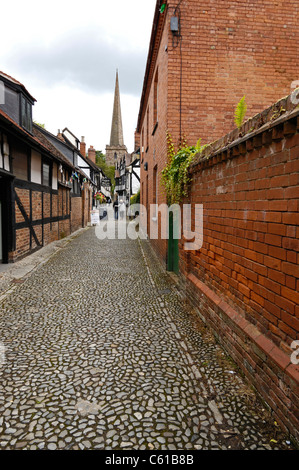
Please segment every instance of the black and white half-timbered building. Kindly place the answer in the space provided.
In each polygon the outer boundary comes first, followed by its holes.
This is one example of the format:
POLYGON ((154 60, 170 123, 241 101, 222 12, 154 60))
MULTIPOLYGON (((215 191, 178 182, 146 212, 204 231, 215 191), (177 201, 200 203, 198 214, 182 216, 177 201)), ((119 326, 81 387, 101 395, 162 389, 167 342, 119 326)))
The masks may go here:
POLYGON ((127 168, 126 175, 127 193, 130 199, 132 197, 131 196, 136 194, 140 188, 140 153, 136 152, 132 153, 130 165, 127 168))
POLYGON ((51 242, 66 236, 88 223, 90 210, 92 206, 92 183, 83 172, 48 140, 44 138, 44 134, 41 127, 34 124, 32 118, 32 110, 35 100, 22 84, 5 73, 0 72, 0 259, 2 263, 13 262, 51 242), (74 203, 74 193, 77 197, 78 201, 74 203))
POLYGON ((131 154, 126 154, 121 158, 117 162, 115 166, 115 192, 117 195, 118 199, 122 200, 126 203, 127 207, 130 205, 130 200, 131 196, 137 193, 140 187, 140 155, 138 152, 134 152, 131 154))
MULTIPOLYGON (((45 139, 46 139, 74 165, 77 171, 83 174, 90 182, 92 188, 93 196, 101 192, 106 198, 111 197, 110 190, 105 183, 107 179, 101 169, 96 164, 96 150, 91 146, 87 152, 84 138, 83 136, 80 141, 68 128, 63 129, 62 132, 58 129, 57 137, 43 128, 38 131, 43 134, 45 139)), ((78 182, 75 178, 73 182, 74 186, 72 193, 74 198, 78 194, 78 190, 77 186, 78 182)))

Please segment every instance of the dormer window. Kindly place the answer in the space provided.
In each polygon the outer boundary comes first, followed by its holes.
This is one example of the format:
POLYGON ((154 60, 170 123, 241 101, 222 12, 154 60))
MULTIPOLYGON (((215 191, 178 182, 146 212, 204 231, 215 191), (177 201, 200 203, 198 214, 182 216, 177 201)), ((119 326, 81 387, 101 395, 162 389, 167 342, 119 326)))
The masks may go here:
POLYGON ((31 133, 32 133, 32 105, 30 101, 23 95, 21 95, 21 124, 24 129, 31 133))

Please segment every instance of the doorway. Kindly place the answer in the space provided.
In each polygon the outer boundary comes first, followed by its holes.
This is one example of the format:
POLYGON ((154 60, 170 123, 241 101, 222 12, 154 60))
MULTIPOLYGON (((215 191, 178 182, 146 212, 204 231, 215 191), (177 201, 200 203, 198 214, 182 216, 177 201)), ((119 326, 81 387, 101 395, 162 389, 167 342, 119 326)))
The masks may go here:
POLYGON ((1 176, 0 177, 0 263, 3 263, 3 246, 4 224, 4 219, 3 215, 4 211, 4 205, 5 189, 6 183, 5 185, 5 180, 6 179, 1 176))
POLYGON ((177 273, 179 272, 179 248, 178 231, 178 227, 179 221, 176 215, 171 210, 169 213, 169 224, 168 247, 167 270, 177 273))
POLYGON ((0 263, 4 262, 3 261, 3 246, 2 237, 3 239, 2 232, 2 198, 0 198, 0 263))
POLYGON ((13 232, 12 228, 13 220, 13 211, 14 203, 12 195, 13 195, 13 178, 0 175, 0 263, 4 264, 8 263, 8 256, 9 252, 13 250, 13 232))

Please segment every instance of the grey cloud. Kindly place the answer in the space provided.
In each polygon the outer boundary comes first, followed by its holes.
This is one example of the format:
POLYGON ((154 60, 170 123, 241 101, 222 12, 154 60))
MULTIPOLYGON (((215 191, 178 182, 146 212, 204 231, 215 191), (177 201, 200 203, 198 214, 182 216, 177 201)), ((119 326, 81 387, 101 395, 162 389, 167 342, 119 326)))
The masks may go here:
POLYGON ((81 32, 75 31, 71 34, 65 35, 53 42, 48 46, 36 43, 28 45, 19 45, 14 54, 9 57, 9 63, 20 72, 20 76, 29 76, 40 83, 50 87, 62 83, 77 87, 91 93, 114 92, 115 70, 119 69, 121 93, 129 94, 140 97, 146 58, 146 53, 132 49, 122 49, 110 43, 106 38, 100 37, 99 32, 86 30, 81 32))

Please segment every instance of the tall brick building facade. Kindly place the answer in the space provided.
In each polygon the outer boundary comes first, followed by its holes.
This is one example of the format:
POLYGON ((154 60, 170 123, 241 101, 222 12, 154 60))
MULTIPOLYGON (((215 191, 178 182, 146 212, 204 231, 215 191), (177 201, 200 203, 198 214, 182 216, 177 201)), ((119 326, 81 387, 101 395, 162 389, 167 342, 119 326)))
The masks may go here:
MULTIPOLYGON (((240 99, 245 95, 248 108, 247 117, 253 116, 290 93, 292 82, 298 79, 298 46, 299 36, 297 22, 299 11, 299 1, 291 1, 286 9, 285 2, 268 0, 255 2, 241 1, 212 1, 200 2, 196 0, 169 0, 165 2, 158 0, 156 7, 142 94, 136 134, 136 138, 140 141, 141 155, 141 202, 146 205, 155 202, 161 203, 166 201, 160 185, 160 172, 165 165, 167 152, 166 134, 169 130, 175 144, 185 137, 189 145, 195 145, 200 137, 205 144, 214 141, 234 128, 234 110, 240 99), (161 14, 160 9, 162 4, 167 4, 165 9, 161 14), (143 170, 146 162, 148 171, 143 170)), ((152 241, 161 258, 165 260, 167 255, 167 241, 152 241)))

